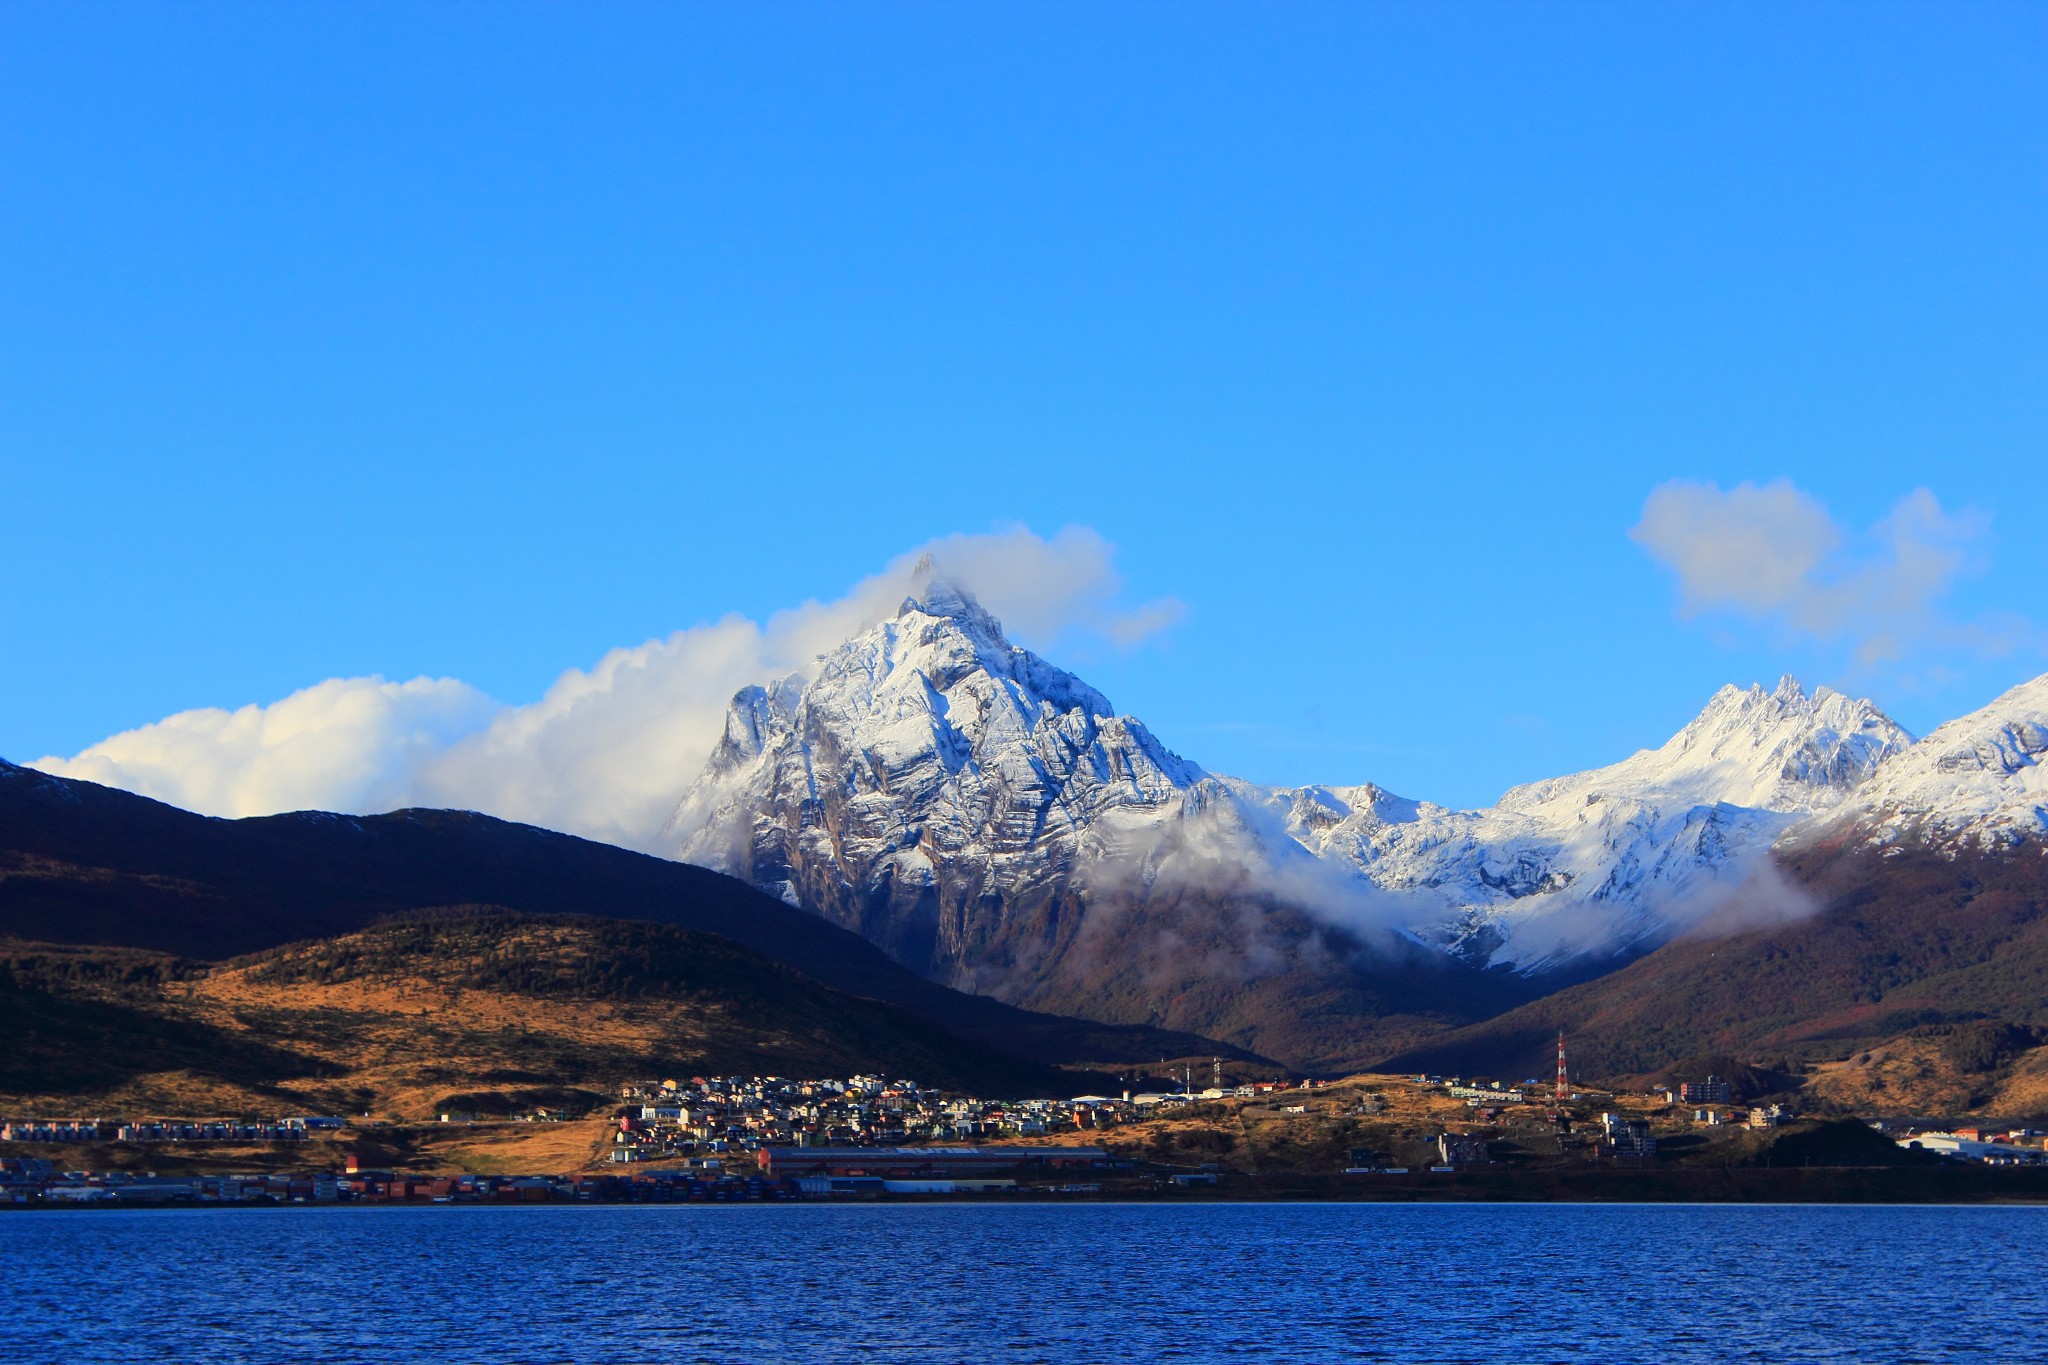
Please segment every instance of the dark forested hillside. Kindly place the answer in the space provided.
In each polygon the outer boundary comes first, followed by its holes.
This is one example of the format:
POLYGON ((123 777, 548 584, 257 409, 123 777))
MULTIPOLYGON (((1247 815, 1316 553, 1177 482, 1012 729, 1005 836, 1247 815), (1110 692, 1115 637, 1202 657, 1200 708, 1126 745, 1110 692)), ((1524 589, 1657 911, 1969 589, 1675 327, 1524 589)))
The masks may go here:
MULTIPOLYGON (((1725 919, 1596 980, 1572 987, 1393 1059, 1395 1067, 1543 1076, 1551 1061, 1560 1028, 1583 1075, 1641 1075, 1693 1058, 1734 1057, 1752 1061, 1836 1059, 1905 1033, 1986 1021, 2017 1026, 2048 1024, 2048 860, 2035 845, 1998 853, 1877 852, 1838 845, 1807 848, 1782 860, 1785 873, 1812 893, 1821 911, 1788 924, 1733 930, 1725 919)), ((1738 904, 1728 913, 1737 925, 1746 908, 1738 904)))

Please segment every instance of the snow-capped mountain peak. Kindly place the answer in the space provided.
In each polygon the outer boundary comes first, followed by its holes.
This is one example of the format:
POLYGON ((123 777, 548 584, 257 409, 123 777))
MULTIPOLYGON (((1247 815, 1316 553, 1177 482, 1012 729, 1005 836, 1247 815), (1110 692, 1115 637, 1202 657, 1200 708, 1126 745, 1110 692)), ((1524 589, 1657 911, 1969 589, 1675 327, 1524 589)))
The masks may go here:
POLYGON ((1008 642, 996 620, 963 588, 937 581, 903 602, 897 613, 818 659, 808 671, 734 696, 724 736, 671 822, 680 857, 732 871, 785 898, 860 930, 923 970, 956 975, 967 965, 962 938, 984 937, 1021 888, 1066 880, 1088 856, 1116 849, 1120 835, 1169 811, 1205 776, 1077 677, 1008 642))
POLYGON ((1622 792, 1704 805, 1725 804, 1775 812, 1815 813, 1837 806, 1884 758, 1910 747, 1913 737, 1867 700, 1854 699, 1823 686, 1809 694, 1788 674, 1769 692, 1759 684, 1743 689, 1730 684, 1717 691, 1700 713, 1657 749, 1642 751, 1615 765, 1510 789, 1497 804, 1501 810, 1530 812, 1560 800, 1573 804, 1588 793, 1622 792))

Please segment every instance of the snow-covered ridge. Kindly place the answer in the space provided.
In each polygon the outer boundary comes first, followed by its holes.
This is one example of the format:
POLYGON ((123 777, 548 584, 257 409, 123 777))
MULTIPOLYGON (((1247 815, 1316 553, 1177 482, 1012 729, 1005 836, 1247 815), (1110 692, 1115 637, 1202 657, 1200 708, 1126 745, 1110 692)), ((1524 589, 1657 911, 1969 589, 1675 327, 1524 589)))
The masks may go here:
POLYGON ((1812 813, 1838 806, 1882 760, 1911 746, 1913 737, 1872 704, 1821 686, 1809 695, 1788 675, 1771 691, 1723 686, 1697 717, 1658 749, 1642 751, 1615 765, 1509 789, 1497 804, 1500 810, 1530 812, 1580 802, 1585 794, 1625 789, 1701 804, 1728 804, 1770 811, 1812 813))
POLYGON ((2048 836, 2048 675, 2016 686, 1981 709, 1941 725, 1910 748, 1888 759, 1821 828, 1820 833, 1849 831, 1875 845, 2000 848, 2048 836))
POLYGON ((1459 812, 1366 786, 1274 789, 1211 774, 1175 754, 1080 679, 1013 645, 966 591, 936 583, 802 673, 743 691, 733 699, 723 739, 671 821, 679 857, 719 867, 864 933, 919 968, 974 985, 1021 950, 1004 939, 1021 904, 1084 904, 1106 868, 1154 867, 1159 849, 1207 843, 1291 886, 1353 902, 1365 896, 1386 923, 1473 960, 1529 970, 1654 942, 1726 896, 1788 827, 1835 810, 1886 760, 1909 751, 1913 738, 1869 703, 1783 679, 1774 690, 1722 688, 1698 717, 1664 744, 1607 767, 1512 789, 1491 809, 1459 812))
POLYGON ((1910 747, 1913 738, 1874 706, 1822 687, 1809 695, 1788 676, 1775 689, 1723 687, 1696 718, 1663 745, 1603 768, 1513 788, 1492 808, 1466 812, 1395 798, 1375 787, 1278 790, 1270 798, 1286 804, 1289 831, 1320 856, 1348 861, 1379 886, 1439 900, 1438 917, 1418 913, 1412 930, 1476 960, 1536 969, 1585 953, 1607 953, 1645 944, 1710 910, 1738 885, 1774 840, 1805 817, 1837 807, 1886 757, 1910 747))

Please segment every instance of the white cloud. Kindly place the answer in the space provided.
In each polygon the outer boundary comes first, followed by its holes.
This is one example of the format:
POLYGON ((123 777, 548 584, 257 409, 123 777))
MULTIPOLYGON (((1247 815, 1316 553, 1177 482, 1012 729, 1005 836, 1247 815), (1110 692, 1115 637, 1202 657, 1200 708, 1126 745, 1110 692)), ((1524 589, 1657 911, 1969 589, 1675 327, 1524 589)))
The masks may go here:
POLYGON ((44 757, 34 767, 139 792, 204 813, 237 816, 316 808, 368 813, 410 805, 460 807, 654 851, 662 825, 715 743, 730 696, 742 686, 786 675, 894 610, 924 581, 939 574, 964 584, 1019 637, 1030 642, 1082 631, 1128 647, 1178 619, 1180 606, 1170 600, 1123 608, 1112 546, 1090 529, 1071 527, 1046 540, 1022 528, 942 538, 909 552, 830 603, 808 602, 759 623, 737 616, 608 653, 590 668, 566 670, 533 704, 508 707, 451 678, 392 683, 376 677, 328 680, 267 706, 189 711, 110 738, 69 759, 44 757))
POLYGON ((407 804, 406 794, 418 765, 460 738, 488 724, 501 706, 458 680, 420 678, 401 683, 362 677, 324 681, 267 706, 195 709, 106 739, 70 759, 44 758, 31 765, 48 772, 126 789, 204 813, 237 816, 301 809, 376 810, 407 804))
POLYGON ((1726 493, 1713 485, 1671 481, 1653 491, 1631 536, 1655 559, 1678 572, 1682 607, 1689 612, 1725 606, 1754 615, 1765 615, 1795 606, 1806 592, 1820 566, 1840 545, 1841 535, 1832 517, 1819 502, 1782 479, 1762 487, 1747 482, 1726 493))
POLYGON ((1102 636, 1122 647, 1131 648, 1179 621, 1186 612, 1183 603, 1168 597, 1127 609, 1117 604, 1123 584, 1113 565, 1114 548, 1092 529, 1069 526, 1047 541, 1020 527, 985 535, 955 535, 936 540, 896 560, 889 569, 858 587, 853 595, 877 598, 882 612, 893 611, 910 583, 921 573, 935 573, 966 584, 1014 637, 1045 642, 1072 631, 1102 636))
POLYGON ((1824 641, 1849 643, 1861 665, 1893 660, 1930 643, 1998 651, 2027 630, 2022 623, 1993 626, 1954 621, 1943 604, 1959 577, 1982 568, 1990 518, 1972 508, 1949 514, 1928 489, 1917 489, 1898 502, 1891 514, 1861 537, 1848 537, 1823 504, 1784 479, 1760 486, 1746 482, 1724 493, 1717 485, 1674 480, 1652 491, 1630 536, 1655 560, 1676 572, 1683 614, 1724 612, 1771 624, 1824 641))

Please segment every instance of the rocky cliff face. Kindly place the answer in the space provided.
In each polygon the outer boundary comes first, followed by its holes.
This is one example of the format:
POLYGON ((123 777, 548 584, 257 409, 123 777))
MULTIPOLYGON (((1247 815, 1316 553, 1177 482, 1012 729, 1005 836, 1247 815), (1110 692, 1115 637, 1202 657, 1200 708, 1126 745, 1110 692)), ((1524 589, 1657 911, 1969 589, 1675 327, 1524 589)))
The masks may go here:
POLYGON ((817 663, 814 673, 743 691, 732 702, 724 737, 674 817, 680 857, 734 872, 783 899, 855 929, 918 970, 967 985, 992 989, 1020 955, 1033 956, 1071 932, 1076 874, 1083 867, 1140 858, 1213 780, 1168 750, 1136 720, 1116 715, 1101 693, 1003 638, 999 624, 964 593, 940 585, 817 663))

